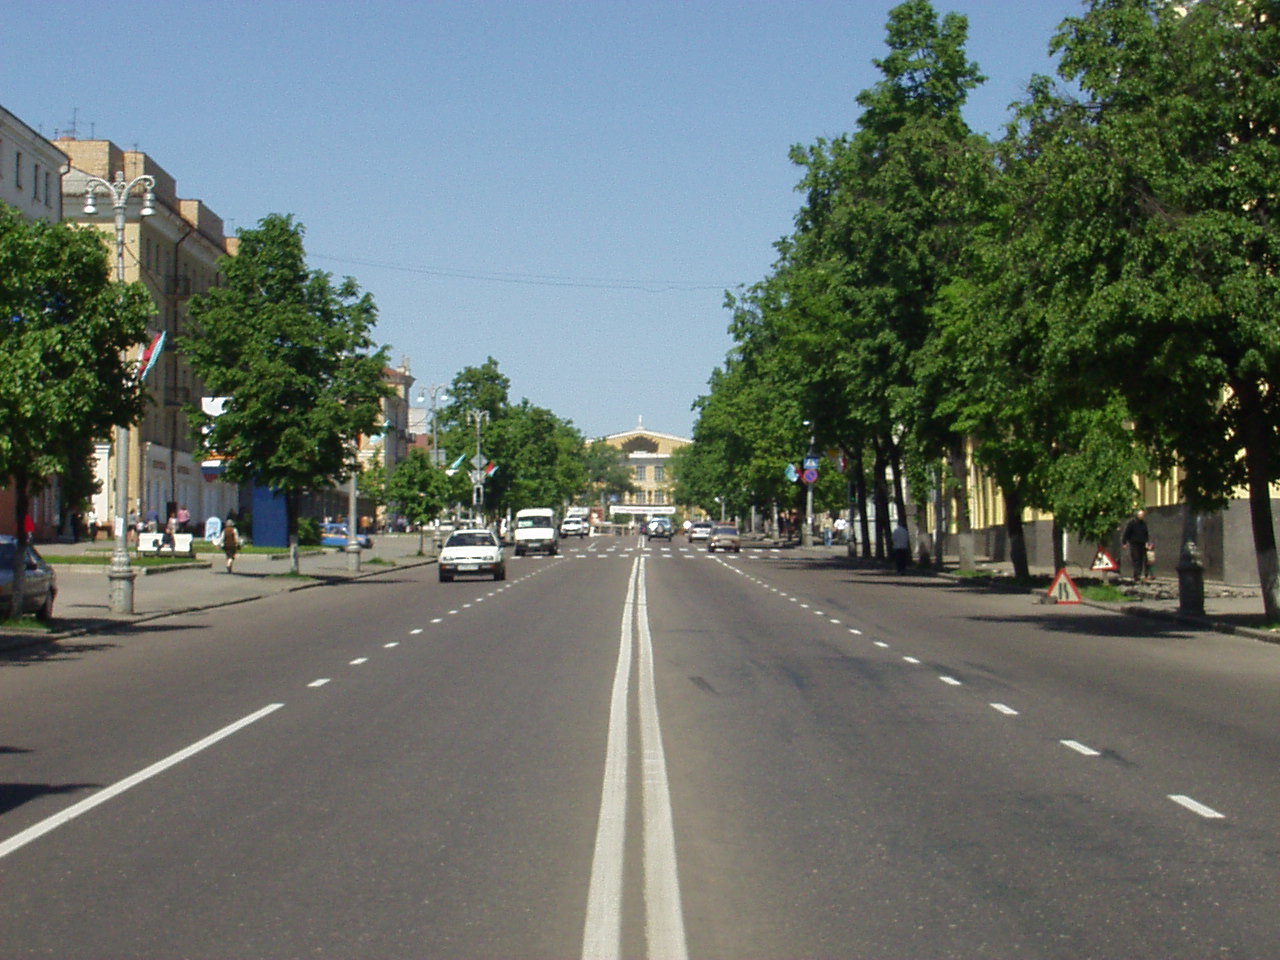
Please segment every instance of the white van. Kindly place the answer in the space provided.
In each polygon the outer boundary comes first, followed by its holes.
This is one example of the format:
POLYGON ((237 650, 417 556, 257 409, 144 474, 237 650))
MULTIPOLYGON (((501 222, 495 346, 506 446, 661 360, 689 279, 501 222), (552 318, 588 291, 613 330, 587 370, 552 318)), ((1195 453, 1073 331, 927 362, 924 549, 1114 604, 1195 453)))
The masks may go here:
POLYGON ((515 516, 514 529, 514 552, 517 557, 529 552, 543 552, 553 556, 558 553, 558 538, 555 521, 555 512, 550 508, 526 508, 518 511, 515 516))

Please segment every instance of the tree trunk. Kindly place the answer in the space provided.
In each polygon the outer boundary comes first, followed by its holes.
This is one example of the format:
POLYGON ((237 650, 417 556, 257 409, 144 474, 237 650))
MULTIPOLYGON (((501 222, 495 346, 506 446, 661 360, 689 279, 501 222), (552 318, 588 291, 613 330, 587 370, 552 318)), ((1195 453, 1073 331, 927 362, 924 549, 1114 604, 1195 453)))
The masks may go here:
POLYGON ((858 520, 861 533, 861 551, 863 559, 870 559, 873 551, 870 523, 870 516, 867 479, 863 461, 861 446, 857 452, 857 465, 855 479, 859 509, 859 516, 858 520))
POLYGON ((286 506, 290 567, 290 573, 297 576, 300 572, 300 560, 298 538, 298 493, 291 491, 286 494, 286 506))
POLYGON ((1053 554, 1053 568, 1055 572, 1066 568, 1066 557, 1063 542, 1063 532, 1056 517, 1052 520, 1053 554))
POLYGON ((890 440, 888 448, 893 477, 893 492, 898 518, 905 524, 907 520, 906 499, 901 467, 901 452, 900 445, 890 440))
POLYGON ((1014 569, 1014 576, 1020 580, 1028 580, 1030 575, 1022 518, 1022 499, 1020 491, 1009 491, 1002 491, 1005 507, 1005 523, 1008 540, 1009 555, 1014 569))
POLYGON ((886 463, 883 442, 877 441, 874 448, 873 482, 876 513, 875 559, 884 560, 888 554, 888 545, 890 537, 889 514, 889 499, 888 488, 885 477, 886 463))
POLYGON ((969 498, 967 459, 961 439, 953 446, 949 456, 950 468, 955 481, 953 501, 956 530, 956 547, 960 569, 971 570, 976 566, 969 498))
POLYGON ((1241 405, 1241 425, 1244 444, 1254 545, 1265 614, 1269 622, 1280 621, 1280 569, 1278 565, 1275 533, 1271 507, 1270 484, 1271 474, 1270 431, 1264 417, 1260 392, 1256 383, 1251 381, 1232 384, 1241 405))

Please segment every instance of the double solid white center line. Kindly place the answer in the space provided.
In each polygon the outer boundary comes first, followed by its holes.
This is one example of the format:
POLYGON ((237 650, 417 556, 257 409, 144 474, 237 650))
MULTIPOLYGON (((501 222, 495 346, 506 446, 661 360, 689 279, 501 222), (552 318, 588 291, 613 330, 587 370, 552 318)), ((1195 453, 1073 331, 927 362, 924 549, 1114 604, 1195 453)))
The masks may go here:
POLYGON ((628 701, 632 662, 638 659, 638 689, 642 784, 641 805, 645 922, 648 956, 668 960, 686 960, 687 950, 679 889, 669 788, 659 724, 654 681, 652 641, 648 619, 644 557, 634 560, 621 620, 619 655, 613 684, 602 797, 590 880, 582 955, 585 960, 612 960, 621 956, 621 939, 628 766, 628 701), (638 638, 638 658, 632 635, 638 638))

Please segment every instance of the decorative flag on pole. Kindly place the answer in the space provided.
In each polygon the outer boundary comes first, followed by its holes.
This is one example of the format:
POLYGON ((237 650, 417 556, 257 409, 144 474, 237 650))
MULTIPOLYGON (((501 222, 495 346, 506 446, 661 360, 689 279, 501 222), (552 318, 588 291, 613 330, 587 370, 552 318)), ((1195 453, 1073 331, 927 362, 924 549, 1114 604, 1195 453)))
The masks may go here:
POLYGON ((787 481, 795 483, 799 478, 799 474, 793 464, 788 463, 786 467, 785 474, 787 481))
POLYGON ((450 465, 450 469, 457 471, 466 460, 466 453, 460 456, 450 465))
POLYGON ((141 371, 138 379, 143 382, 154 366, 163 349, 166 337, 166 331, 161 331, 143 351, 140 360, 141 371))
POLYGON ((491 461, 484 469, 484 473, 486 477, 491 477, 496 473, 498 466, 496 463, 491 461))

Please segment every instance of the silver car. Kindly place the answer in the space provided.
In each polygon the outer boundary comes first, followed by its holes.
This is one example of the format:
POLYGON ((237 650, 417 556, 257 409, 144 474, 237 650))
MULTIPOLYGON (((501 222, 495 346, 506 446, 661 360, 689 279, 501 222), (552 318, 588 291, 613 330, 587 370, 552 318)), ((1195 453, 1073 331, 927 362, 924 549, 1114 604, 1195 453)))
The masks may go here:
MULTIPOLYGON (((27 546, 22 613, 34 613, 39 620, 47 622, 52 619, 54 602, 57 594, 56 573, 31 545, 27 546)), ((11 604, 14 576, 14 563, 17 547, 17 538, 11 535, 0 535, 0 617, 7 616, 11 604)))

